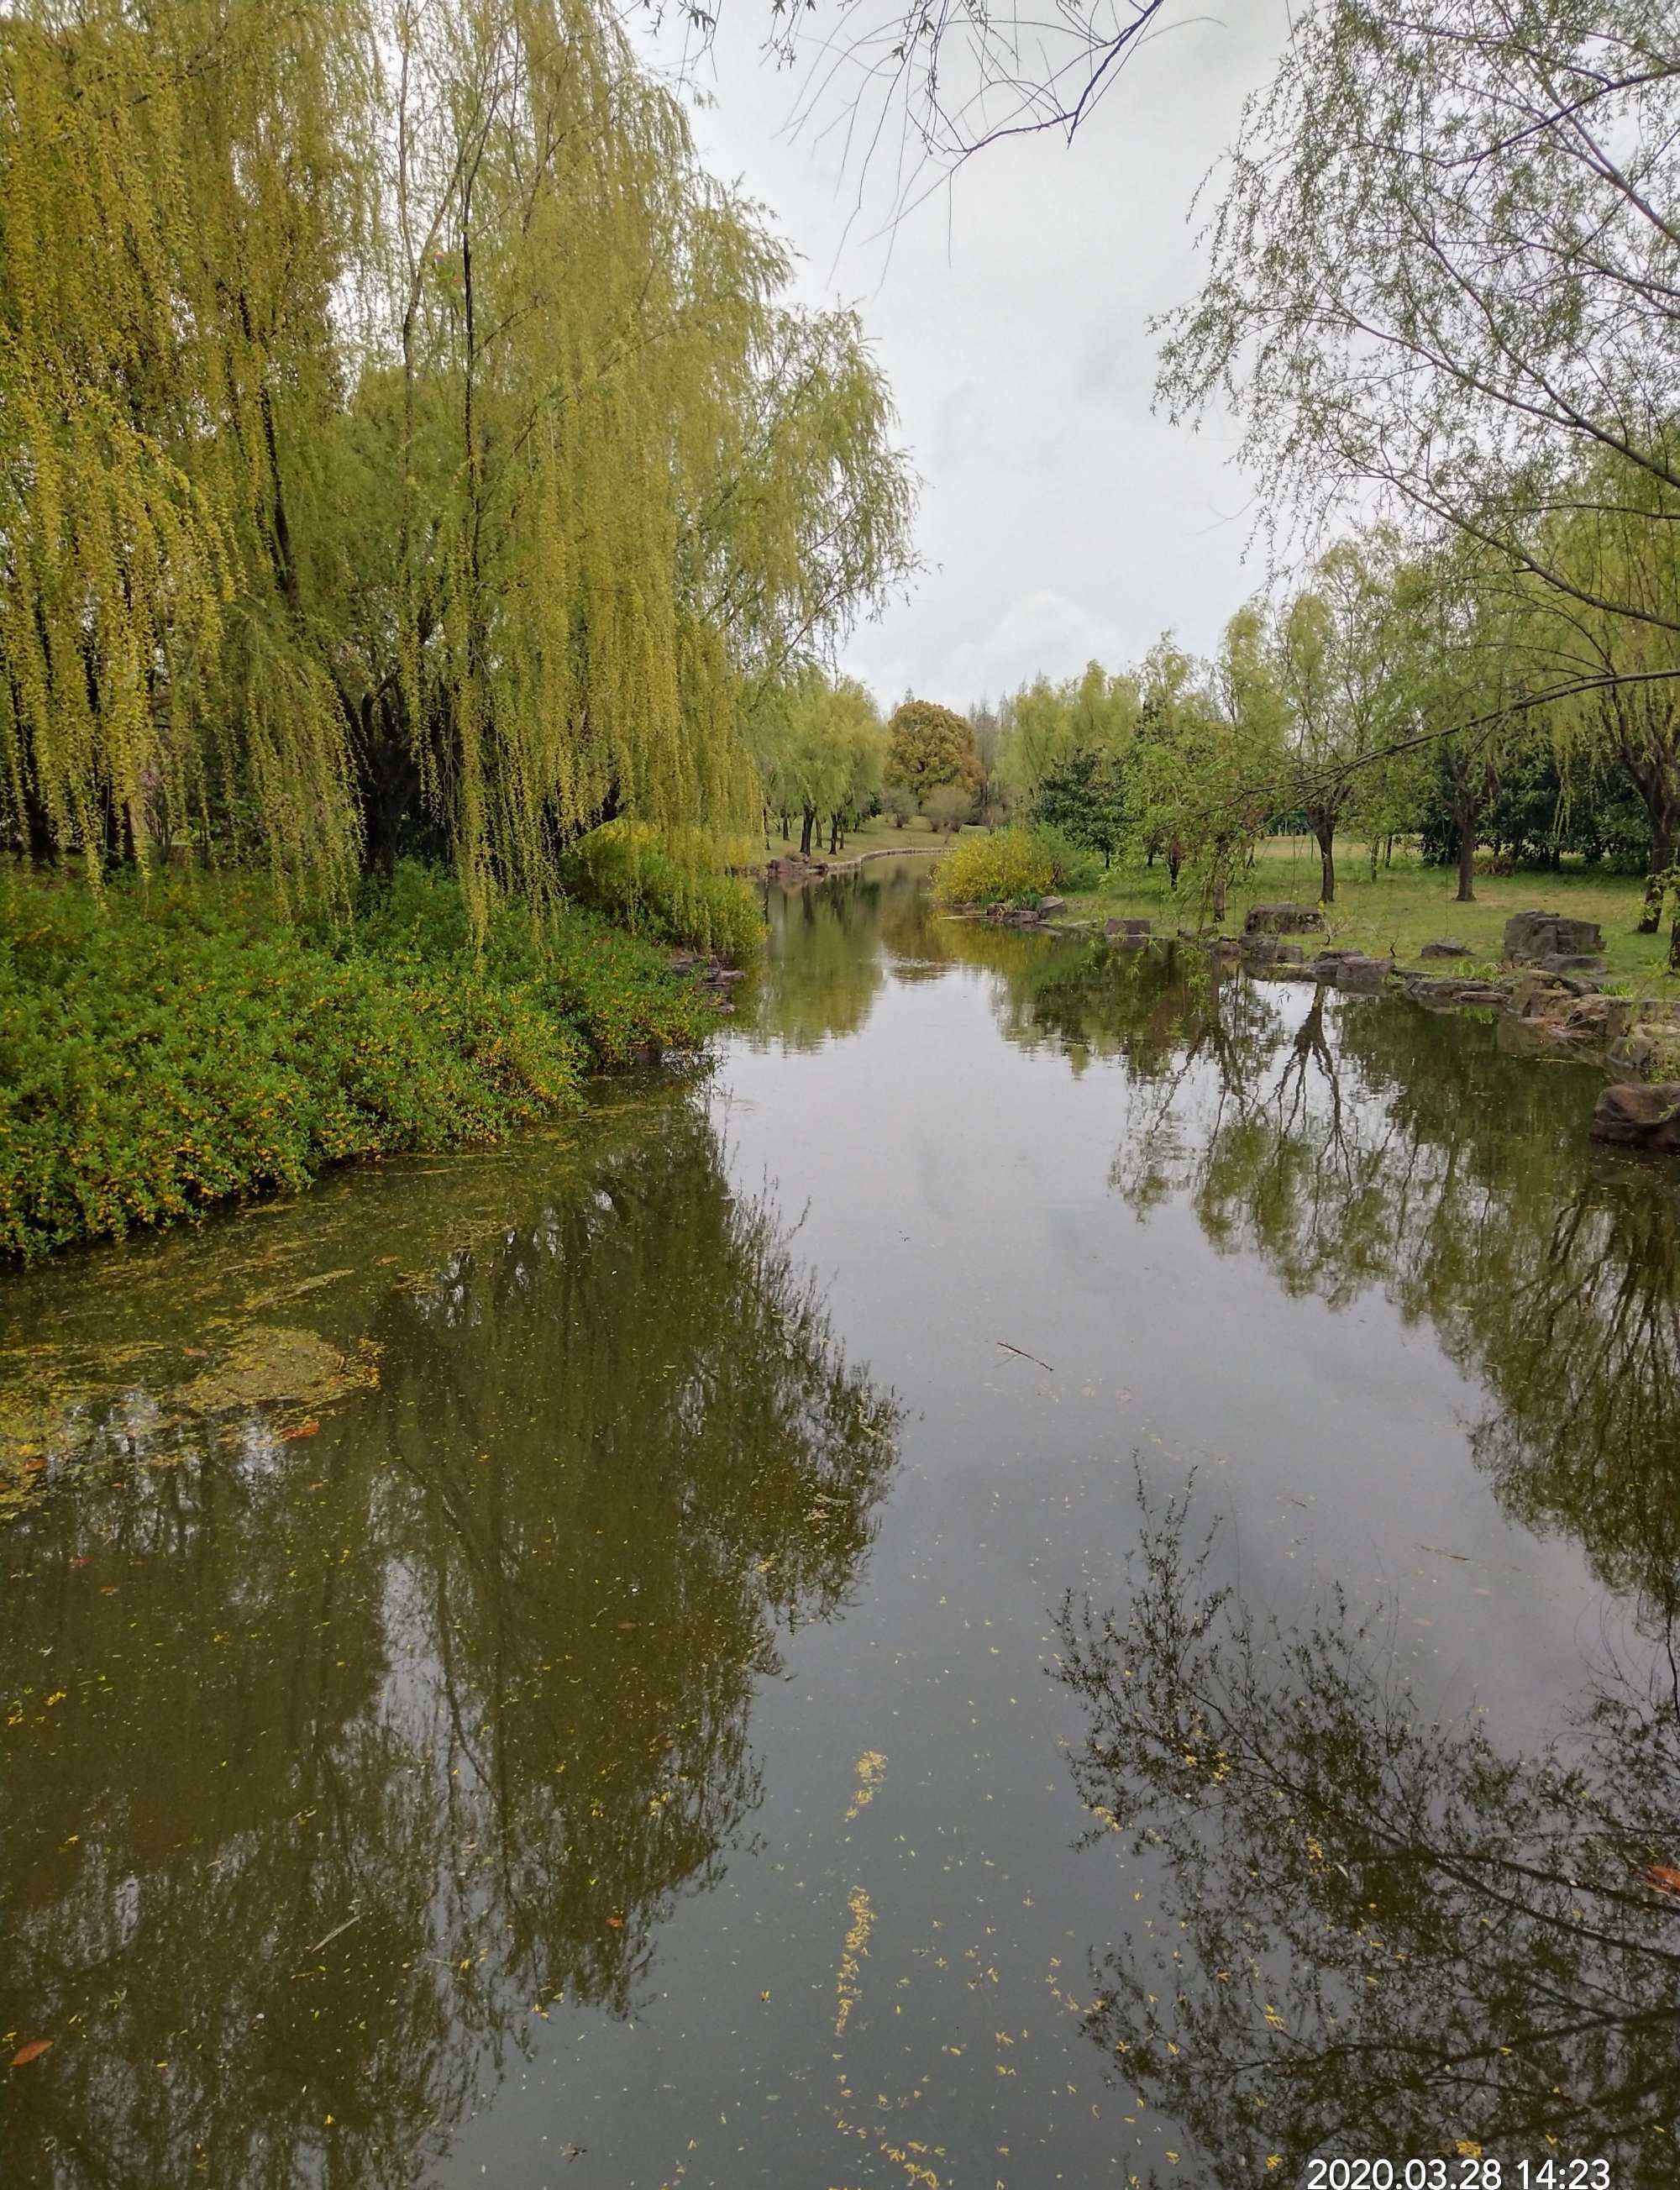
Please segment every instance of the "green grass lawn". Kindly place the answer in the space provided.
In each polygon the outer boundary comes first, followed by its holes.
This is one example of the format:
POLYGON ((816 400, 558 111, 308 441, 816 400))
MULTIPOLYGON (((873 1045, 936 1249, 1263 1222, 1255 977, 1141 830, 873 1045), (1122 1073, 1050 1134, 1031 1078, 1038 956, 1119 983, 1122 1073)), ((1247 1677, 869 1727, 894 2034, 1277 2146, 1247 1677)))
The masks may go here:
MULTIPOLYGON (((1612 984, 1633 993, 1674 996, 1680 983, 1666 968, 1667 936, 1635 933, 1643 889, 1642 880, 1569 867, 1558 873, 1523 872, 1511 877, 1477 876, 1475 903, 1456 904, 1456 871, 1399 859, 1371 878, 1366 848, 1352 843, 1337 845, 1337 901, 1325 909, 1328 942, 1416 964, 1422 945, 1434 939, 1467 945, 1479 963, 1498 964, 1505 921, 1517 911, 1540 907, 1600 922, 1612 984)), ((1163 933, 1203 923, 1199 890, 1187 876, 1175 897, 1160 861, 1152 867, 1118 865, 1095 892, 1069 898, 1069 912, 1095 916, 1149 916, 1163 933)), ((1250 904, 1280 900, 1316 904, 1321 882, 1317 848, 1309 838, 1272 838, 1262 845, 1253 868, 1230 893, 1225 928, 1239 931, 1250 904)))

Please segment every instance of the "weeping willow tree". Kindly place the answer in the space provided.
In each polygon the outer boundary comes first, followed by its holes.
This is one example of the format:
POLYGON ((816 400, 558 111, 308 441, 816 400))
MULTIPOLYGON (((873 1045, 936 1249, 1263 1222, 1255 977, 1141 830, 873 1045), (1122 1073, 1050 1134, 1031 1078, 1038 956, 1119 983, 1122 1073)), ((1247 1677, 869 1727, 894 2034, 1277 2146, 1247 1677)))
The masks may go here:
POLYGON ((13 11, 0 31, 0 378, 6 420, 0 477, 0 735, 9 814, 37 852, 74 843, 94 863, 217 808, 241 850, 261 840, 281 869, 342 872, 355 842, 347 757, 310 555, 320 452, 343 389, 343 344, 332 306, 366 227, 362 179, 341 148, 355 137, 354 26, 341 12, 247 0, 236 12, 193 0, 148 14, 99 0, 13 11))
POLYGON ((911 571, 913 489, 886 388, 852 317, 787 309, 788 253, 762 218, 699 169, 680 108, 641 72, 616 24, 580 0, 344 0, 344 5, 26 3, 3 27, 0 269, 5 438, 0 522, 5 827, 38 854, 74 846, 96 867, 188 830, 202 847, 265 854, 280 875, 328 888, 409 844, 448 850, 480 919, 499 892, 546 897, 564 844, 604 815, 713 826, 750 808, 754 774, 741 719, 756 689, 820 654, 911 571))

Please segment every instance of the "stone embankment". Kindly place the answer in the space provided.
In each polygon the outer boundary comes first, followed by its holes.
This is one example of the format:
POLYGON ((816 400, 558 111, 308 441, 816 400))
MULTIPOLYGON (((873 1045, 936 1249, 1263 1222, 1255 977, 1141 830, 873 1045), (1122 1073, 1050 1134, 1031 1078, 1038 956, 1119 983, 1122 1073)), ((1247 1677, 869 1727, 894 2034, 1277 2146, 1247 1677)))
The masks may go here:
POLYGON ((871 860, 923 856, 938 856, 949 848, 948 843, 883 847, 847 857, 808 857, 794 852, 772 856, 753 871, 773 881, 796 887, 839 873, 854 871, 871 860))
MULTIPOLYGON (((1511 1038, 1532 1054, 1575 1058, 1598 1064, 1614 1077, 1595 1109, 1592 1137, 1617 1145, 1666 1152, 1680 1151, 1680 1003, 1615 996, 1603 993, 1603 936, 1597 923, 1541 910, 1522 911, 1507 921, 1503 936, 1503 969, 1496 979, 1433 973, 1349 950, 1318 950, 1309 960, 1303 947, 1280 940, 1285 933, 1322 926, 1315 908, 1254 907, 1241 939, 1219 938, 1215 948, 1263 976, 1314 980, 1357 993, 1382 993, 1392 987, 1427 1008, 1491 1007, 1502 1013, 1511 1038)), ((1435 963, 1470 956, 1465 945, 1444 941, 1424 945, 1419 959, 1435 963)))

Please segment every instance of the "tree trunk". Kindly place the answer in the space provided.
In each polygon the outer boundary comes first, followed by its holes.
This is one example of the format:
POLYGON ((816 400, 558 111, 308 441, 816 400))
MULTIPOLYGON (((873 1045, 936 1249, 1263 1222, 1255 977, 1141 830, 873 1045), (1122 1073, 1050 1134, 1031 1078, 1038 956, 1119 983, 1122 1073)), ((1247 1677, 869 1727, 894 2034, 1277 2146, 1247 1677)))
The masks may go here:
POLYGON ((1321 887, 1320 901, 1327 905, 1335 900, 1336 879, 1334 859, 1334 826, 1329 828, 1315 828, 1314 835, 1320 853, 1321 865, 1321 887))
POLYGON ((32 865, 43 868, 54 865, 57 848, 46 804, 36 791, 32 783, 26 780, 24 791, 23 808, 28 856, 32 865))
POLYGON ((1674 860, 1672 816, 1660 808, 1652 812, 1648 800, 1648 810, 1650 814, 1652 838, 1644 900, 1637 933, 1654 933, 1660 930, 1664 894, 1663 876, 1674 860))
POLYGON ((815 808, 807 806, 803 811, 800 854, 803 858, 809 858, 811 853, 814 827, 817 818, 815 808))
POLYGON ((840 815, 837 812, 831 816, 829 850, 831 856, 837 854, 840 848, 840 815))
POLYGON ((1473 816, 1468 798, 1461 797, 1456 802, 1455 814, 1459 839, 1457 865, 1458 882, 1456 902, 1461 903, 1475 902, 1473 885, 1475 838, 1473 816))
POLYGON ((1181 847, 1175 839, 1166 847, 1166 857, 1171 888, 1175 893, 1178 887, 1183 856, 1181 847))

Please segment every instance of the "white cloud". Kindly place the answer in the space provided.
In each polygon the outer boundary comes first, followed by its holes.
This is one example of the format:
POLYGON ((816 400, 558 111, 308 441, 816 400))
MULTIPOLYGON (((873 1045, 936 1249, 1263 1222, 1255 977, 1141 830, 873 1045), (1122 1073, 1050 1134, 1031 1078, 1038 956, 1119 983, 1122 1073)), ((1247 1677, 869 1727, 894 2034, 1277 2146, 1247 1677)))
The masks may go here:
POLYGON ((924 206, 898 228, 890 253, 852 213, 856 185, 838 175, 838 135, 786 134, 792 83, 760 63, 756 0, 734 0, 724 14, 710 84, 715 102, 695 116, 696 136, 710 164, 769 205, 803 258, 800 288, 814 303, 855 297, 898 398, 905 439, 927 484, 919 538, 930 569, 912 599, 858 634, 844 659, 889 704, 908 686, 952 705, 1012 687, 1036 672, 1071 674, 1093 653, 1114 664, 1140 654, 1165 627, 1203 650, 1260 575, 1246 563, 1247 488, 1227 466, 1229 433, 1178 431, 1151 413, 1155 348, 1148 318, 1195 292, 1191 198, 1205 172, 1236 133, 1243 94, 1263 82, 1286 27, 1286 0, 1258 0, 1226 22, 1189 17, 1138 54, 1070 150, 1047 138, 994 147, 959 173, 950 195, 924 206))
POLYGON ((1041 588, 1018 598, 992 627, 956 641, 939 672, 944 690, 966 701, 1001 695, 1042 672, 1056 679, 1076 673, 1093 658, 1116 663, 1126 651, 1125 634, 1120 624, 1093 613, 1078 600, 1054 589, 1041 588))

